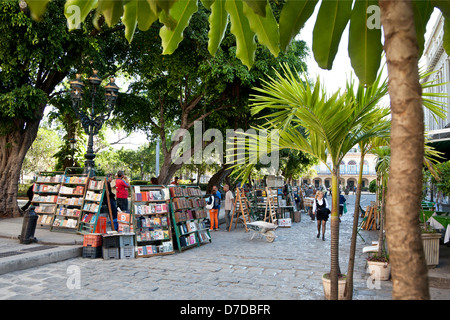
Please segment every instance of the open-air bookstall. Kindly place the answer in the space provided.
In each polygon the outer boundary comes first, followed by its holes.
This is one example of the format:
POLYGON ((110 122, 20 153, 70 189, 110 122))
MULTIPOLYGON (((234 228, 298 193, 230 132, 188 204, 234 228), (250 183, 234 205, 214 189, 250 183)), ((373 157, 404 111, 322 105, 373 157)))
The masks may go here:
POLYGON ((64 175, 64 172, 56 171, 54 172, 40 172, 33 186, 33 197, 30 203, 35 207, 35 211, 38 215, 37 225, 41 227, 46 227, 51 228, 57 205, 56 205, 59 192, 64 175))
MULTIPOLYGON (((171 228, 169 205, 170 197, 168 193, 168 189, 164 186, 148 185, 133 185, 131 195, 131 219, 127 219, 132 222, 135 235, 136 258, 160 255, 173 254, 174 252, 171 228)), ((119 220, 123 223, 127 221, 126 217, 119 220)), ((126 215, 124 212, 120 215, 126 215)))
POLYGON ((72 174, 70 173, 80 171, 81 168, 66 168, 65 174, 59 190, 57 201, 57 207, 51 229, 53 231, 76 232, 78 230, 82 207, 87 187, 88 179, 86 174, 72 174))
MULTIPOLYGON (((106 224, 106 218, 101 216, 101 212, 103 204, 106 203, 108 208, 110 209, 110 203, 106 199, 106 181, 105 177, 90 177, 88 180, 87 190, 85 194, 81 220, 80 221, 79 232, 84 234, 89 233, 96 233, 100 228, 100 224, 106 224)), ((110 222, 112 220, 110 214, 110 222)))
POLYGON ((179 252, 186 249, 199 246, 202 244, 211 242, 211 238, 209 228, 207 227, 208 213, 206 209, 206 202, 202 195, 200 188, 195 186, 169 186, 170 194, 170 207, 173 224, 173 228, 176 240, 176 244, 179 252))

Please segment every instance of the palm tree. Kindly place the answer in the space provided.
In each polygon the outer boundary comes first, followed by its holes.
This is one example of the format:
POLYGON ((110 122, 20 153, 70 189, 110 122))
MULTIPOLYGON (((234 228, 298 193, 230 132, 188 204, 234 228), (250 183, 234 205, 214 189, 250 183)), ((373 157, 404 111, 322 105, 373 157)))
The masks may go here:
MULTIPOLYGON (((367 128, 366 124, 381 120, 385 114, 384 109, 378 109, 374 103, 358 104, 346 92, 341 95, 339 91, 329 96, 321 86, 319 78, 312 87, 305 78, 302 82, 288 67, 283 66, 284 76, 278 73, 275 79, 271 78, 263 84, 262 88, 254 89, 259 93, 252 96, 252 113, 255 115, 265 109, 274 109, 274 112, 263 117, 268 121, 260 130, 278 130, 279 136, 277 148, 282 149, 300 150, 315 156, 326 165, 332 174, 331 246, 331 266, 330 270, 331 290, 330 299, 338 299, 338 278, 340 274, 338 249, 339 249, 338 185, 339 165, 346 153, 360 142, 383 133, 386 129, 374 128, 367 128), (299 127, 303 128, 306 136, 300 134, 299 127), (327 158, 331 158, 331 166, 327 162, 327 158)), ((249 145, 249 149, 258 147, 249 145)), ((265 144, 267 141, 258 141, 265 144)))

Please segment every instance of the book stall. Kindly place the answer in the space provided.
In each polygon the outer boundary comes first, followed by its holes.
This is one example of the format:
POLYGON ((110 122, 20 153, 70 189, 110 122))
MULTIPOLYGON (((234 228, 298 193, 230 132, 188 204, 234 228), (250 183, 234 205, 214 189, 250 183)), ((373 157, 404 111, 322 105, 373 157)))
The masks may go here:
MULTIPOLYGON (((131 219, 135 235, 136 257, 147 257, 160 255, 173 254, 174 252, 171 229, 169 205, 170 198, 167 187, 161 186, 156 186, 142 185, 140 186, 132 186, 131 219)), ((119 221, 124 222, 123 217, 119 221)), ((125 221, 130 219, 125 218, 125 221)))
POLYGON ((181 252, 186 249, 198 247, 211 242, 211 237, 209 227, 209 214, 201 189, 197 186, 131 185, 130 190, 130 212, 117 211, 117 230, 114 230, 109 194, 107 190, 107 181, 105 177, 90 177, 82 173, 83 168, 68 168, 63 172, 40 172, 33 186, 34 193, 32 203, 38 216, 38 226, 47 227, 50 231, 67 232, 73 232, 83 235, 83 257, 88 258, 121 259, 140 258, 171 254, 177 250, 181 252), (102 206, 108 208, 108 212, 102 211, 102 206))
MULTIPOLYGON (((33 197, 31 203, 34 207, 38 216, 37 226, 47 228, 51 231, 66 232, 72 232, 82 234, 98 232, 100 230, 106 232, 107 217, 100 216, 102 206, 105 202, 106 181, 104 177, 90 177, 82 173, 83 168, 66 168, 65 172, 40 172, 33 186, 33 197)), ((110 210, 109 200, 106 204, 110 210)))
POLYGON ((193 186, 169 186, 170 194, 170 207, 173 224, 173 230, 175 235, 176 241, 175 243, 179 252, 186 249, 199 246, 203 244, 211 242, 210 232, 207 224, 208 216, 208 212, 206 209, 206 202, 202 195, 200 188, 193 186))
POLYGON ((57 206, 57 201, 59 192, 64 175, 64 172, 40 172, 33 186, 33 197, 30 203, 35 207, 35 211, 38 215, 37 226, 51 229, 57 206))

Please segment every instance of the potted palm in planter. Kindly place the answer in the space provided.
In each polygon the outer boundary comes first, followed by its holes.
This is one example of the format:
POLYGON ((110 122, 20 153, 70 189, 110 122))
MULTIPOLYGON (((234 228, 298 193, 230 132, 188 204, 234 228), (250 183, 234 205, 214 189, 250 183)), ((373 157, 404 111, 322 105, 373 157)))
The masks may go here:
POLYGON ((391 271, 391 266, 389 262, 389 256, 385 253, 381 254, 383 255, 378 255, 376 254, 368 258, 367 262, 368 266, 368 270, 372 278, 376 280, 380 280, 382 281, 389 280, 391 271))
POLYGON ((439 245, 441 237, 441 233, 437 232, 434 228, 430 226, 425 224, 425 225, 421 227, 421 235, 427 266, 430 268, 434 268, 439 262, 439 245))
MULTIPOLYGON (((331 284, 330 275, 329 273, 325 273, 322 277, 322 281, 324 292, 325 298, 330 301, 331 284)), ((338 300, 343 300, 345 296, 346 279, 346 275, 340 274, 338 276, 338 300)))
POLYGON ((379 207, 381 210, 379 225, 378 250, 377 254, 372 256, 367 259, 368 270, 374 280, 389 280, 391 271, 391 266, 389 262, 389 256, 387 253, 385 246, 384 221, 385 215, 385 204, 387 185, 389 175, 390 157, 390 146, 381 146, 373 149, 373 153, 377 155, 378 158, 376 166, 377 176, 377 180, 380 182, 380 186, 378 187, 381 198, 378 197, 377 201, 380 201, 379 207))

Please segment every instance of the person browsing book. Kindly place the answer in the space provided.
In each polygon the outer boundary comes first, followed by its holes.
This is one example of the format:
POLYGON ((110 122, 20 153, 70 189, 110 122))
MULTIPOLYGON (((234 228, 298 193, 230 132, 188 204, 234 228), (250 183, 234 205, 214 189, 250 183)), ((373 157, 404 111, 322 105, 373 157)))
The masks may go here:
POLYGON ((224 189, 225 195, 225 216, 226 226, 226 230, 228 230, 230 226, 231 217, 231 213, 233 209, 234 205, 234 197, 232 192, 230 189, 228 184, 226 184, 223 189, 224 189))
POLYGON ((130 184, 127 177, 125 176, 123 171, 118 171, 116 179, 116 191, 117 205, 120 210, 124 212, 128 212, 128 190, 130 186, 130 184))
POLYGON ((113 180, 113 174, 109 173, 108 175, 107 173, 107 191, 109 195, 109 198, 111 207, 111 211, 113 220, 114 228, 115 231, 118 231, 117 210, 117 205, 114 192, 113 191, 113 187, 115 187, 113 184, 113 186, 110 184, 114 183, 113 180))
POLYGON ((220 194, 217 188, 217 186, 213 186, 211 195, 207 203, 210 204, 212 203, 213 205, 212 209, 209 210, 210 216, 210 231, 219 229, 218 219, 218 215, 220 206, 221 198, 220 194), (216 225, 216 228, 214 228, 214 225, 216 225))

